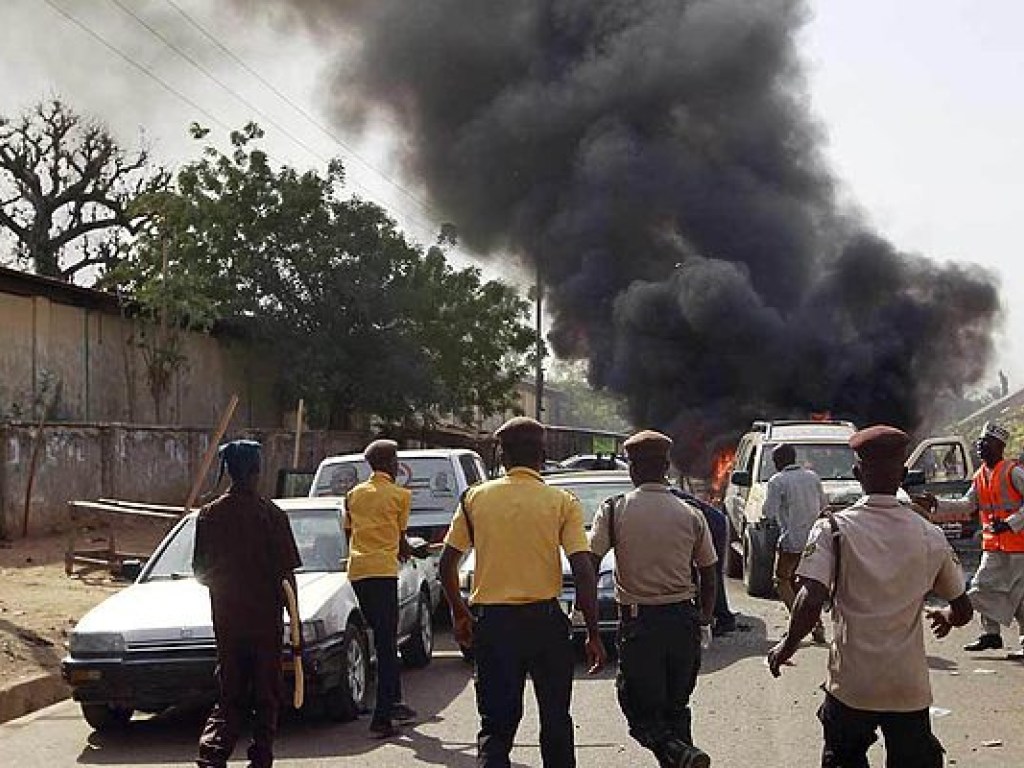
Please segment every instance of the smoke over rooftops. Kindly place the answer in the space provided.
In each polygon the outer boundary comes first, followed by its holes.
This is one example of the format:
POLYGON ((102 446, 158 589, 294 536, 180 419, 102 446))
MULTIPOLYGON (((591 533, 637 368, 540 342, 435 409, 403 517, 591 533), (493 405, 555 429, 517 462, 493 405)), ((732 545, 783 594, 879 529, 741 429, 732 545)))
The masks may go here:
POLYGON ((1000 303, 995 279, 976 266, 939 263, 899 252, 837 205, 833 177, 821 158, 822 128, 813 120, 795 39, 807 15, 806 3, 789 0, 547 0, 488 3, 460 0, 410 3, 404 0, 291 1, 291 10, 329 41, 334 30, 355 34, 362 45, 327 74, 332 117, 351 128, 382 112, 404 131, 403 160, 408 175, 422 182, 432 206, 456 225, 466 246, 483 254, 507 254, 541 268, 554 324, 549 337, 558 355, 589 358, 593 383, 628 395, 636 424, 672 430, 685 468, 702 470, 717 440, 739 433, 753 417, 803 416, 821 410, 865 424, 883 420, 911 430, 920 427, 935 396, 979 380, 989 360, 1000 303))

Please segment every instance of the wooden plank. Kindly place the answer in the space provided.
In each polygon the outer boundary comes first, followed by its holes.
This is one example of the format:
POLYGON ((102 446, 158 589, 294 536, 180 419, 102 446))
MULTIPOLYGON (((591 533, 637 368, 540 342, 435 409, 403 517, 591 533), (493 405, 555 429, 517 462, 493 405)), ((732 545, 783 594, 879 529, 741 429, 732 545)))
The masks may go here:
POLYGON ((98 502, 80 501, 69 501, 68 506, 74 518, 75 513, 96 513, 114 515, 130 518, 154 519, 172 521, 180 518, 179 514, 170 512, 156 511, 140 508, 131 508, 117 505, 98 502))
POLYGON ((180 506, 155 504, 151 503, 130 501, 106 498, 101 498, 97 500, 99 503, 131 509, 141 509, 153 511, 173 513, 176 517, 181 515, 184 511, 184 507, 180 506))

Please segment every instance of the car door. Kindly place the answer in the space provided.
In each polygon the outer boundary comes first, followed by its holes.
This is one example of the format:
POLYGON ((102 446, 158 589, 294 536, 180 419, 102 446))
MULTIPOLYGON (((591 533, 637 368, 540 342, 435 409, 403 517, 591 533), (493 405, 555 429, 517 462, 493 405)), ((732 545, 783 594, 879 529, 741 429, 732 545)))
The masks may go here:
MULTIPOLYGON (((908 487, 909 493, 929 492, 940 498, 956 499, 962 496, 970 488, 975 467, 973 454, 963 439, 958 437, 933 437, 922 441, 912 452, 906 462, 907 470, 916 474, 916 479, 924 481, 908 487)), ((960 538, 972 535, 977 526, 972 522, 948 522, 941 525, 949 538, 960 538)))

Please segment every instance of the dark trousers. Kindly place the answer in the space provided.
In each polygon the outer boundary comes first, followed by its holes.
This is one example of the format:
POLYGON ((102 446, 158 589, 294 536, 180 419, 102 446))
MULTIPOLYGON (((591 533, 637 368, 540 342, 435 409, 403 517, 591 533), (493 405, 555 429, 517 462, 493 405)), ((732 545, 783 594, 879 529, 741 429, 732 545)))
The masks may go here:
POLYGON ((224 637, 217 632, 217 648, 218 660, 216 673, 219 689, 219 699, 209 716, 200 738, 197 763, 200 768, 224 768, 234 749, 245 721, 252 715, 252 741, 247 754, 252 768, 269 768, 273 762, 272 746, 284 687, 281 667, 282 633, 259 637, 224 637))
POLYGON ((509 768, 509 756, 523 712, 523 699, 526 675, 532 679, 539 711, 541 756, 544 768, 574 768, 575 764, 573 725, 569 710, 570 706, 574 660, 569 620, 555 600, 523 605, 488 605, 475 607, 474 654, 476 666, 476 697, 481 726, 478 736, 478 765, 484 768, 509 768))
POLYGON ((847 706, 831 695, 827 693, 825 700, 819 709, 818 716, 823 726, 825 743, 821 763, 822 768, 868 768, 867 750, 877 739, 876 730, 880 728, 885 739, 886 768, 942 768, 944 751, 940 743, 932 733, 928 709, 910 712, 874 712, 855 709, 847 706))
POLYGON ((362 578, 352 582, 361 610, 372 630, 377 662, 376 700, 373 718, 374 723, 390 720, 393 706, 402 699, 397 643, 398 606, 397 578, 362 578))
POLYGON ((699 621, 696 607, 689 603, 662 606, 641 606, 637 617, 632 617, 624 608, 618 636, 619 666, 616 683, 620 706, 628 722, 631 735, 642 745, 653 751, 659 759, 663 759, 672 741, 677 740, 692 746, 691 717, 689 701, 696 684, 701 658, 699 621))

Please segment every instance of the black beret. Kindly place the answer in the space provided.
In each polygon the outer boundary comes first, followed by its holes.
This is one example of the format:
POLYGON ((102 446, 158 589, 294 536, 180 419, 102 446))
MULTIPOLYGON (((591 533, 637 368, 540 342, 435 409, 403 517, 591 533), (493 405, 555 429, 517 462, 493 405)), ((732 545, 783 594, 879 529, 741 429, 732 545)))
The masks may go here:
POLYGON ((515 443, 520 442, 543 443, 545 435, 545 427, 537 420, 523 416, 518 416, 508 420, 495 431, 494 435, 501 443, 515 443))
POLYGON ((900 429, 887 425, 876 425, 856 432, 849 440, 849 445, 857 454, 862 461, 898 461, 902 463, 906 458, 910 441, 909 436, 900 429))
POLYGON ((628 455, 667 455, 673 443, 672 439, 666 435, 653 430, 643 430, 628 438, 622 445, 628 455))

